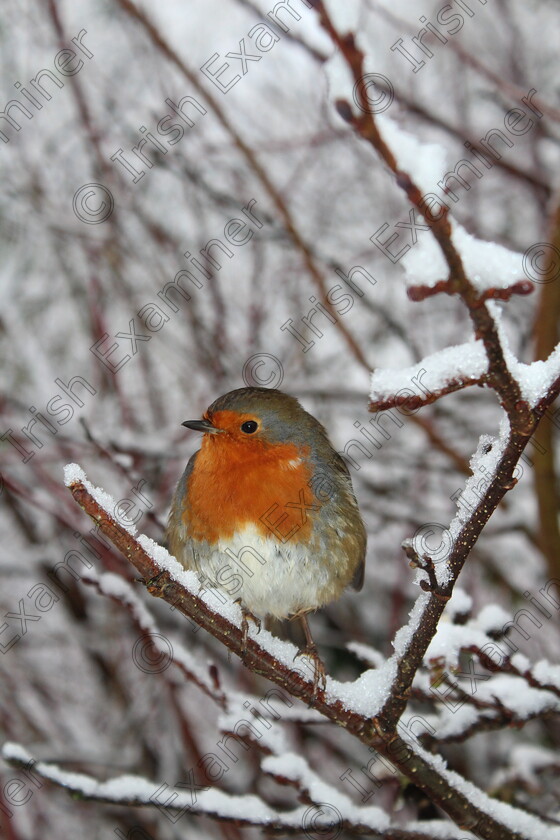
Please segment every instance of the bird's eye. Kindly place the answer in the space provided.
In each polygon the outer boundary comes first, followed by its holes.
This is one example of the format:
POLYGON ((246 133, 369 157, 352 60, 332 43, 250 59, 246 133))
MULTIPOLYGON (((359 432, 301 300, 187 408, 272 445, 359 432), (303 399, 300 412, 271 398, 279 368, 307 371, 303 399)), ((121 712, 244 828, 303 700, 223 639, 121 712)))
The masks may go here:
POLYGON ((241 426, 241 431, 247 434, 253 434, 258 428, 258 423, 252 420, 244 422, 241 426))

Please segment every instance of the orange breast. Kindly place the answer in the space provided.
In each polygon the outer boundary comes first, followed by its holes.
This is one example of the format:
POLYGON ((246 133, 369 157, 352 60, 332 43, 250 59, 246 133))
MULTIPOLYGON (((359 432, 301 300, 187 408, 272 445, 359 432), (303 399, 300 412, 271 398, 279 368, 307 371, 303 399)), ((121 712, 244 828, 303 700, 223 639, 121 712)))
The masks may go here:
POLYGON ((269 444, 259 441, 238 442, 225 435, 205 436, 187 485, 187 503, 182 516, 191 538, 212 542, 229 538, 248 524, 254 525, 263 536, 275 536, 285 542, 289 540, 309 540, 313 525, 313 518, 318 508, 318 502, 310 489, 311 470, 307 465, 307 453, 292 444, 269 444))

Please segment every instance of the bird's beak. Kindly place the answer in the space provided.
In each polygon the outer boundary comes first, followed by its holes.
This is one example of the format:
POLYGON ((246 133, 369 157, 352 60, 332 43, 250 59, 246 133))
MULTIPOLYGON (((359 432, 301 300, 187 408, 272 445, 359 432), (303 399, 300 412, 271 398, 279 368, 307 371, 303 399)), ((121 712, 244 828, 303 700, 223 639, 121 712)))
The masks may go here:
POLYGON ((212 425, 211 421, 205 420, 190 420, 188 421, 184 421, 181 425, 193 430, 205 433, 215 434, 221 432, 221 430, 212 425))

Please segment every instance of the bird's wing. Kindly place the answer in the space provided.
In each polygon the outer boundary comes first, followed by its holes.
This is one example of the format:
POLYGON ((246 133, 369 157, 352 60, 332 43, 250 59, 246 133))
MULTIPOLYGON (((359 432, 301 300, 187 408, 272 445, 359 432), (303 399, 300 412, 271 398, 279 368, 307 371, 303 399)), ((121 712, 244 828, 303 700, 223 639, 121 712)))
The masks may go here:
POLYGON ((365 565, 367 545, 367 536, 353 489, 351 477, 347 464, 341 456, 335 451, 331 458, 331 464, 334 469, 344 476, 347 481, 347 491, 354 502, 353 521, 355 529, 355 535, 358 542, 358 550, 360 558, 353 577, 350 586, 358 592, 362 589, 364 581, 365 565))
POLYGON ((365 542, 364 544, 364 552, 361 560, 356 570, 353 578, 350 585, 355 590, 360 592, 363 587, 365 571, 365 542))
POLYGON ((195 462, 200 449, 191 456, 183 473, 178 483, 172 501, 171 508, 169 513, 168 524, 166 535, 166 547, 173 549, 177 546, 174 538, 178 529, 182 523, 182 516, 184 508, 184 502, 187 482, 194 468, 195 462))

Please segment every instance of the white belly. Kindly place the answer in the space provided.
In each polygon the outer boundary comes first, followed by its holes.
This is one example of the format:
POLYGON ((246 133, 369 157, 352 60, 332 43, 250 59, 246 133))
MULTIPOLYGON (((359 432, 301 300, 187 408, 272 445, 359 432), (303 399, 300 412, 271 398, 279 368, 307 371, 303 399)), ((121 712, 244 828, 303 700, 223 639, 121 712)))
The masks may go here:
POLYGON ((240 598, 244 606, 256 615, 271 615, 277 618, 285 618, 303 610, 312 610, 322 605, 326 599, 321 597, 328 585, 328 567, 316 559, 310 560, 307 547, 290 542, 283 544, 274 538, 262 536, 253 525, 247 527, 229 540, 225 540, 210 548, 207 543, 202 543, 193 550, 186 547, 183 561, 187 566, 200 572, 206 588, 219 587, 235 600, 240 598))

